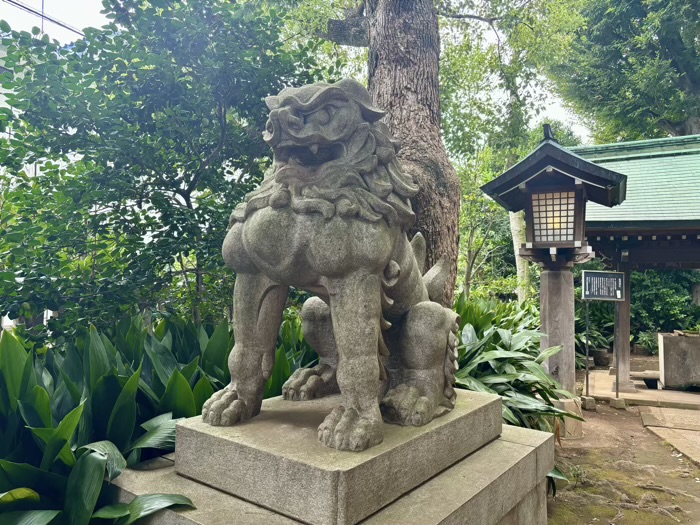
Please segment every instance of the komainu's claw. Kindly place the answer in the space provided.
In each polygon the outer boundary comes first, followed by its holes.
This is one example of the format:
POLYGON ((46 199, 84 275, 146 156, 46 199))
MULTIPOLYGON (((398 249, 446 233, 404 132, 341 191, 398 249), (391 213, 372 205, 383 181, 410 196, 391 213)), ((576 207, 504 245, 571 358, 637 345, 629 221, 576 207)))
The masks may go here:
POLYGON ((336 372, 334 368, 326 364, 320 364, 310 368, 302 368, 296 370, 283 386, 282 393, 284 399, 293 401, 313 399, 340 392, 336 378, 336 372))
POLYGON ((378 444, 383 441, 382 421, 380 417, 363 416, 354 408, 347 409, 342 406, 338 406, 328 415, 318 429, 318 435, 319 441, 326 446, 340 450, 361 451, 378 444))
POLYGON ((244 401, 238 397, 236 390, 231 385, 216 393, 204 403, 202 411, 202 417, 204 421, 214 426, 231 426, 248 417, 246 413, 246 405, 244 401))
POLYGON ((384 419, 388 422, 403 425, 421 426, 426 424, 432 420, 435 414, 435 403, 431 401, 429 397, 422 395, 418 388, 404 384, 401 384, 387 393, 380 406, 384 419))

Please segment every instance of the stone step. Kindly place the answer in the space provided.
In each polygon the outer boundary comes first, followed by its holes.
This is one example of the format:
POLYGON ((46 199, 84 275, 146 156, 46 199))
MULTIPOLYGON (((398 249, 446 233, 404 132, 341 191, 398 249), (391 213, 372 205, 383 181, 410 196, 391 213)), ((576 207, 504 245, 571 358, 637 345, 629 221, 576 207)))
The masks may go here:
MULTIPOLYGON (((363 521, 362 525, 546 525, 546 475, 554 466, 554 439, 552 434, 506 426, 498 439, 483 447, 363 521)), ((178 475, 171 461, 160 459, 151 463, 152 467, 163 468, 147 470, 125 470, 113 483, 119 501, 128 502, 137 495, 158 492, 183 494, 192 500, 197 509, 166 510, 148 518, 148 525, 299 525, 300 522, 189 479, 178 475)), ((290 487, 299 500, 312 499, 313 495, 304 492, 296 487, 290 487)))
POLYGON ((176 469, 179 474, 311 525, 354 525, 496 438, 502 432, 501 397, 459 390, 455 409, 422 427, 406 427, 384 424, 384 442, 360 453, 329 449, 317 441, 317 427, 340 400, 336 397, 304 402, 291 402, 276 398, 265 401, 260 416, 233 427, 212 427, 193 417, 177 425, 176 469))

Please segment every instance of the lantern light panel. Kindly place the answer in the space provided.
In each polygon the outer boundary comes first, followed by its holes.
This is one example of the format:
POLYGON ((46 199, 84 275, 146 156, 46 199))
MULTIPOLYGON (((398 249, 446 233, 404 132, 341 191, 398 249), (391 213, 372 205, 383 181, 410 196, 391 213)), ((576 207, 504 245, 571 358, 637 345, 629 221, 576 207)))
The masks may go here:
POLYGON ((574 242, 574 235, 575 191, 567 192, 552 192, 532 194, 532 205, 534 225, 534 239, 535 243, 558 242, 574 242))

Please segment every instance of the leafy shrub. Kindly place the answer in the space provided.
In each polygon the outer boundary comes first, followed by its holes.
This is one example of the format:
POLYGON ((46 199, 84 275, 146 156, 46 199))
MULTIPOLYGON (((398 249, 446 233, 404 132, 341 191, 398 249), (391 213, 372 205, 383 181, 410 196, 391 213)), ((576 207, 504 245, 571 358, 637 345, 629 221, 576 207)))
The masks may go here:
POLYGON ((556 399, 573 397, 571 393, 562 390, 558 382, 551 377, 542 366, 545 360, 561 350, 557 346, 540 353, 539 344, 541 333, 537 331, 539 320, 536 309, 532 306, 492 301, 467 301, 460 295, 455 304, 455 309, 461 318, 462 344, 459 355, 459 369, 456 374, 457 386, 469 390, 499 394, 503 399, 503 417, 506 422, 513 425, 549 431, 553 430, 553 422, 562 417, 579 417, 553 406, 556 399))
POLYGON ((99 350, 99 337, 93 328, 89 333, 89 343, 84 349, 84 373, 80 389, 61 368, 67 361, 56 364, 57 353, 50 349, 42 357, 26 351, 20 341, 7 330, 0 334, 0 466, 0 522, 11 524, 87 525, 93 517, 132 523, 160 509, 177 504, 193 505, 190 500, 182 496, 157 494, 142 496, 128 505, 116 505, 94 511, 104 483, 113 480, 128 463, 115 443, 106 440, 92 441, 94 435, 104 431, 135 458, 143 448, 171 447, 174 440, 174 425, 171 412, 142 423, 139 437, 135 438, 134 427, 137 417, 136 395, 141 381, 142 365, 123 382, 116 375, 99 373, 105 363, 99 350), (98 425, 106 420, 106 429, 96 430, 98 425))
POLYGON ((641 332, 638 336, 637 343, 641 346, 647 349, 651 355, 657 355, 659 350, 658 345, 658 340, 657 333, 647 332, 641 332))

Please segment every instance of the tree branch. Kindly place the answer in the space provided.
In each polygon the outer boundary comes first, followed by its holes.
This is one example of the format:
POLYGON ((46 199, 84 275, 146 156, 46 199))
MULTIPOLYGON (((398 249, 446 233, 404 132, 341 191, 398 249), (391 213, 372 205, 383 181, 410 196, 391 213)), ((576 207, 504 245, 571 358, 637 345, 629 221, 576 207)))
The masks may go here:
POLYGON ((443 10, 438 12, 438 15, 446 18, 450 18, 460 20, 473 20, 483 22, 492 25, 496 22, 500 20, 500 17, 487 17, 479 15, 471 14, 466 14, 450 13, 443 10))

